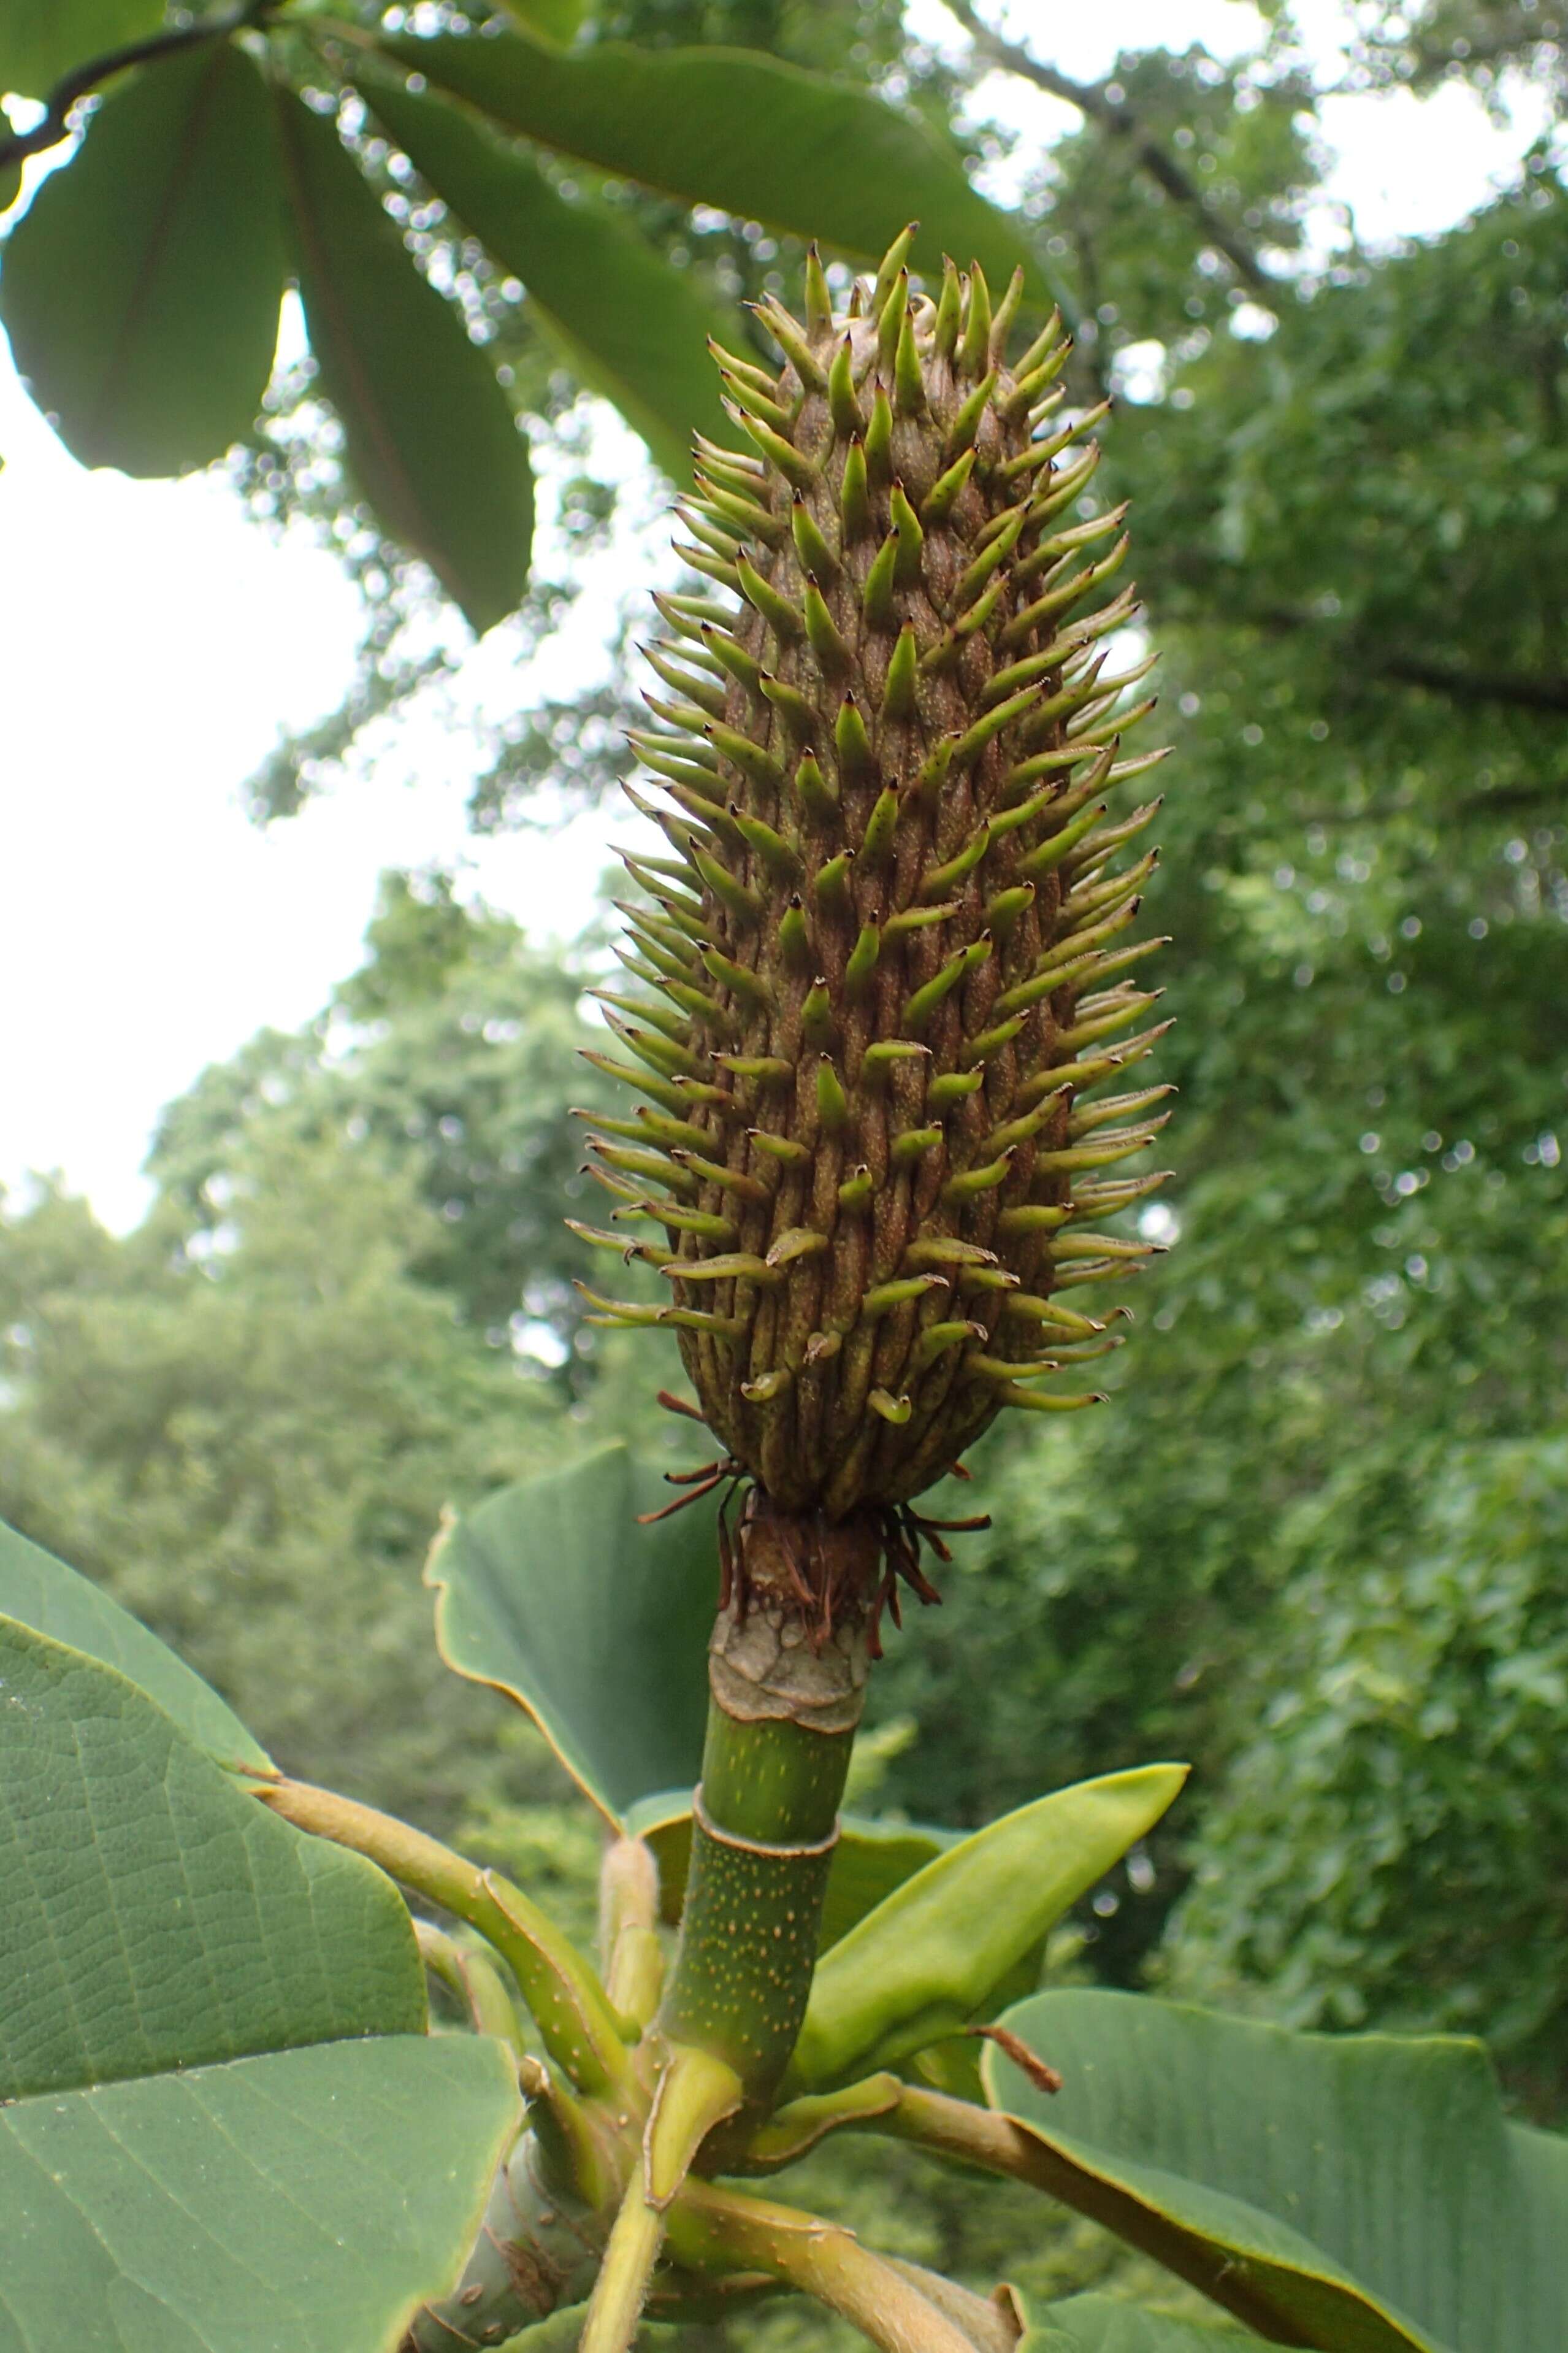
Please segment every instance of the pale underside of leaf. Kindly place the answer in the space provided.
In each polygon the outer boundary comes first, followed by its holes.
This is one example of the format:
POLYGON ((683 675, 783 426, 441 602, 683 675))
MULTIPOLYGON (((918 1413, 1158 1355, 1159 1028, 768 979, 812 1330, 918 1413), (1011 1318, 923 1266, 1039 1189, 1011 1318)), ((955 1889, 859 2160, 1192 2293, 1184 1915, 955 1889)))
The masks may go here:
POLYGON ((613 401, 673 480, 689 480, 692 436, 699 432, 716 441, 732 438, 706 347, 710 335, 732 343, 741 332, 737 322, 708 309, 688 273, 676 270, 608 206, 581 193, 568 199, 522 148, 500 139, 481 119, 442 98, 408 90, 400 77, 379 75, 366 80, 365 95, 381 121, 423 177, 495 260, 522 281, 531 308, 583 383, 613 401))
POLYGON ((9 1620, 0 1619, 0 2098, 144 2076, 258 2052, 366 2034, 418 2032, 426 2023, 423 1980, 407 1913, 391 1883, 363 1861, 302 1835, 265 1811, 118 1671, 9 1620))
POLYGON ((0 307, 18 369, 73 455, 89 466, 111 465, 138 477, 171 474, 210 462, 252 428, 270 374, 285 268, 270 106, 256 65, 238 46, 225 42, 172 54, 117 79, 101 101, 72 161, 45 179, 7 241, 0 307))
POLYGON ((526 584, 533 511, 528 449, 485 353, 471 342, 458 314, 418 272, 396 229, 339 139, 336 127, 289 91, 278 92, 277 117, 299 280, 312 348, 328 394, 343 425, 351 468, 385 527, 427 563, 477 631, 486 629, 514 608, 526 584))
POLYGON ((977 259, 1000 285, 1021 265, 1037 300, 1049 299, 1034 258, 1009 221, 973 191, 959 166, 920 125, 880 101, 770 57, 738 48, 644 50, 610 41, 569 58, 524 37, 489 39, 386 36, 381 46, 410 68, 545 144, 689 203, 706 203, 871 259, 879 258, 910 218, 922 223, 913 259, 919 266, 939 269, 943 250, 977 259))
POLYGON ((148 2080, 25 2100, 0 2110, 0 2353, 391 2353, 417 2306, 448 2292, 481 2221, 494 2172, 517 2128, 515 2074, 504 2046, 479 2038, 412 2036, 315 2046, 148 2080))
POLYGON ((0 1523, 0 1613, 113 1667, 157 1702, 187 1736, 222 1762, 266 1772, 271 1766, 266 1752, 222 1699, 183 1660, 98 1586, 15 1530, 0 1523))

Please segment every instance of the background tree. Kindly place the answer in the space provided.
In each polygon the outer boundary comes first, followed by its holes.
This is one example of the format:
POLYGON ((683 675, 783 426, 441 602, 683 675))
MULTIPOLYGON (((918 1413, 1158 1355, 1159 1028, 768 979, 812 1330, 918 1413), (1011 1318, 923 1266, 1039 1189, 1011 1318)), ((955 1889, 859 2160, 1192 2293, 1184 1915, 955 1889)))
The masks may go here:
MULTIPOLYGON (((1473 222, 1394 253, 1302 250, 1319 174, 1310 87, 1286 10, 1255 57, 1161 50, 1120 60, 1101 85, 982 34, 957 71, 906 36, 888 7, 857 11, 850 38, 810 7, 628 10, 583 28, 584 55, 603 37, 760 46, 864 88, 894 89, 940 135, 966 91, 998 63, 1077 106, 1082 127, 1041 156, 984 144, 1018 185, 1021 234, 1077 314, 1076 391, 1123 392, 1101 480, 1105 500, 1138 499, 1139 565, 1166 651, 1161 715, 1179 747, 1163 829, 1169 1005, 1181 1015, 1163 1060, 1184 1092, 1169 1193, 1182 1249, 1141 1287, 1138 1377, 1113 1409, 1066 1429, 990 1439, 974 1461, 997 1525, 949 1575, 942 1633, 884 1673, 879 1704, 921 1722, 920 1763, 888 1760, 883 1801, 952 1822, 984 1817, 1112 1752, 1195 1757, 1195 1793, 1169 1831, 1135 1856, 1079 1960, 1114 1983, 1152 1971, 1304 2021, 1485 2026, 1529 2106, 1560 2114, 1568 2063, 1561 1896, 1568 1837, 1542 1762, 1561 1747, 1567 1614, 1559 1573, 1563 1360, 1564 197, 1545 139, 1473 222)), ((578 979, 531 960, 505 927, 402 887, 389 902, 368 973, 307 1040, 267 1040, 172 1113, 158 1151, 165 1199, 122 1245, 57 1201, 14 1221, 3 1510, 92 1567, 110 1548, 72 1534, 162 1457, 115 1393, 98 1335, 118 1303, 167 1320, 138 1364, 198 1361, 194 1319, 239 1282, 262 1284, 233 1174, 265 1148, 271 1199, 313 1199, 306 1176, 375 1185, 389 1242, 363 1294, 391 1352, 373 1384, 319 1352, 312 1428, 357 1397, 392 1459, 428 1460, 402 1550, 370 1550, 413 1623, 412 1585, 437 1496, 434 1443, 426 1458, 397 1421, 415 1388, 472 1382, 482 1406, 431 1425, 462 1425, 447 1485, 472 1492, 583 1430, 567 1395, 591 1400, 595 1428, 641 1411, 620 1363, 601 1378, 577 1350, 569 1248, 554 1238, 573 1154, 553 1115, 593 1083, 568 1074, 578 979), (564 1370, 533 1373, 488 1339, 520 1312, 570 1350, 564 1370), (100 1421, 76 1414, 78 1394, 108 1398, 100 1421)), ((1561 22, 1545 7, 1369 8, 1346 62, 1350 85, 1427 87, 1458 77, 1486 92, 1527 75, 1557 103, 1561 22)), ((353 517, 349 541, 376 628, 428 612, 431 585, 365 529, 332 459, 331 421, 303 380, 266 419, 246 478, 277 513, 353 517)), ((584 792, 615 765, 613 721, 627 698, 615 669, 584 704, 542 704, 496 744, 479 806, 496 823, 569 752, 584 792)), ((671 197, 616 195, 651 252, 678 248, 731 294, 794 264, 788 242, 671 197)), ((526 301, 506 311, 546 450, 559 446, 586 530, 614 531, 587 440, 526 301)), ((339 1662, 300 1660, 300 1762, 350 1783, 326 1718, 339 1662)), ((142 1540, 138 1601, 220 1673, 176 1613, 189 1556, 142 1540)), ((279 806, 353 754, 354 711, 276 772, 279 806)), ((299 1577, 328 1579, 341 1526, 324 1514, 300 1537, 299 1577)), ((255 1400, 223 1423, 202 1478, 240 1446, 255 1400)), ((289 1211, 300 1267, 314 1257, 313 1210, 289 1211)))

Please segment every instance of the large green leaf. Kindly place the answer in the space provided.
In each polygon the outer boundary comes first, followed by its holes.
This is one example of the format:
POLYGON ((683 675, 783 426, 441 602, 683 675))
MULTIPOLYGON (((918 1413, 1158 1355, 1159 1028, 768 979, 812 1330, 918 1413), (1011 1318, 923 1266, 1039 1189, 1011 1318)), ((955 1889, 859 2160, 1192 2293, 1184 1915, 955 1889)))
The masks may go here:
POLYGON ((570 57, 526 37, 382 37, 384 50, 496 119, 553 148, 689 202, 701 202, 824 242, 859 257, 878 259, 909 219, 921 219, 916 265, 934 269, 945 249, 966 262, 973 255, 999 283, 1022 263, 1037 297, 1047 296, 1038 268, 1011 223, 972 189, 957 163, 918 124, 877 100, 775 59, 747 50, 696 47, 649 50, 607 42, 570 57))
POLYGON ((254 63, 235 44, 193 47, 141 69, 108 92, 71 164, 47 178, 5 244, 0 311, 19 371, 73 454, 88 466, 111 465, 135 476, 166 475, 210 462, 251 428, 270 374, 286 263, 279 206, 278 163, 266 90, 254 63))
POLYGON ((468 336, 458 311, 417 272, 398 231, 339 139, 334 122, 280 89, 277 110, 298 275, 311 345, 325 390, 342 424, 352 471, 387 530, 428 564, 477 631, 485 629, 514 609, 527 580, 534 508, 528 449, 488 358, 468 336))
POLYGON ((376 77, 364 92, 385 130, 465 227, 525 285, 531 301, 568 357, 577 377, 615 402, 668 474, 687 479, 692 434, 731 438, 706 340, 723 327, 690 283, 603 205, 582 196, 567 201, 524 150, 503 142, 447 100, 410 90, 400 78, 376 77))
POLYGON ((1018 2353, 1246 2353, 1246 2348, 1261 2347, 1266 2341, 1223 2320, 1199 2321, 1175 2317, 1110 2296, 1090 2294, 1048 2304, 1013 2292, 1026 2322, 1018 2353))
POLYGON ((614 1444, 559 1472, 502 1490, 448 1527, 432 1555, 426 1577, 437 1592, 437 1633, 443 1658, 459 1673, 500 1689, 531 1713, 585 1794, 617 1825, 637 1799, 673 1788, 691 1788, 700 1772, 707 1705, 707 1642, 716 1612, 719 1573, 712 1505, 700 1503, 654 1525, 638 1525, 638 1514, 663 1507, 678 1493, 621 1445, 614 1444))
POLYGON ((1183 1785, 1185 1767, 1155 1765, 1092 1780, 1042 1798, 958 1843, 908 1879, 836 1945, 817 1970, 789 2076, 790 2089, 821 2089, 898 2062, 958 2031, 984 2011, 989 1999, 1067 1909, 1163 1814, 1183 1785))
POLYGON ((503 2044, 473 2037, 398 2036, 297 2050, 166 2076, 22 2101, 0 2111, 0 2353, 391 2353, 417 2306, 448 2293, 479 2228, 495 2169, 517 2125, 515 2076, 503 2044))
POLYGON ((164 16, 163 0, 0 0, 0 90, 41 99, 72 69, 117 50, 158 30, 164 16))
POLYGON ((1062 2075, 1061 2093, 1047 2098, 997 2048, 987 2049, 983 2069, 991 2103, 1020 2120, 1051 2156, 1054 2192, 1129 2237, 1278 2340, 1349 2353, 1508 2353, 1568 2344, 1568 2141, 1507 2124, 1482 2047, 1455 2039, 1306 2035, 1131 1995, 1068 1989, 1041 1994, 1006 2012, 1004 2023, 1062 2075))
POLYGON ((153 2073, 256 2052, 358 2035, 418 2032, 426 2022, 423 1980, 407 1913, 390 1882, 357 1856, 298 1833, 244 1791, 118 1671, 7 1618, 0 1622, 0 2100, 153 2073))
MULTIPOLYGON (((519 2118, 515 2073, 503 2046, 474 2038, 427 2038, 421 1970, 406 1911, 388 1880, 356 1856, 299 1833, 256 1801, 111 1664, 0 1617, 0 2353, 390 2353, 417 2305, 448 2292, 479 2225, 495 2168, 519 2118)), ((83 1605, 45 1573, 46 1598, 83 1605)))
POLYGON ((221 1760, 265 1771, 271 1768, 268 1755, 222 1699, 168 1647, 90 1581, 8 1526, 0 1522, 0 1613, 115 1668, 156 1702, 189 1736, 221 1760))

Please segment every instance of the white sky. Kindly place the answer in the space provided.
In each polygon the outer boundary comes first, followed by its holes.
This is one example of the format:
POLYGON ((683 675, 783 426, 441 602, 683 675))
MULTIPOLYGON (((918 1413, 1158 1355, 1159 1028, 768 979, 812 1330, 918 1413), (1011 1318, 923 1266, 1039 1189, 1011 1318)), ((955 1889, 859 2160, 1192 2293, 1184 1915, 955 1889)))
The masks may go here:
MULTIPOLYGON (((32 1168, 60 1168, 113 1226, 133 1223, 147 1198, 139 1169, 160 1106, 264 1024, 299 1026, 354 965, 382 868, 436 861, 461 867, 474 888, 542 934, 570 936, 586 920, 616 820, 584 818, 554 834, 475 840, 465 832, 465 746, 433 716, 386 746, 382 766, 262 834, 241 813, 237 790, 283 728, 331 708, 349 675, 355 602, 332 558, 304 544, 276 544, 245 519, 221 479, 151 485, 80 469, 66 455, 19 386, 0 341, 0 674, 5 681, 0 811, 0 1185, 32 1168)), ((1324 125, 1338 159, 1331 190, 1371 240, 1441 229, 1485 199, 1542 126, 1542 94, 1521 88, 1501 129, 1463 91, 1331 100, 1324 125)), ((1219 56, 1254 45, 1260 24, 1246 0, 1124 0, 1101 11, 1051 9, 1047 47, 1037 0, 1018 0, 994 22, 1080 79, 1104 75, 1117 47, 1200 39, 1219 56)), ((465 667, 465 691, 491 711, 587 680, 625 572, 625 552, 595 565, 567 628, 544 649, 533 681, 511 675, 504 635, 489 638, 465 667)), ((1012 78, 992 77, 982 93, 986 112, 1048 141, 1075 118, 1012 78)), ((1298 15, 1329 79, 1344 14, 1339 0, 1299 0, 1298 15)), ((914 0, 910 20, 924 38, 956 43, 940 0, 914 0)), ((609 417, 596 458, 635 470, 637 444, 609 417)))

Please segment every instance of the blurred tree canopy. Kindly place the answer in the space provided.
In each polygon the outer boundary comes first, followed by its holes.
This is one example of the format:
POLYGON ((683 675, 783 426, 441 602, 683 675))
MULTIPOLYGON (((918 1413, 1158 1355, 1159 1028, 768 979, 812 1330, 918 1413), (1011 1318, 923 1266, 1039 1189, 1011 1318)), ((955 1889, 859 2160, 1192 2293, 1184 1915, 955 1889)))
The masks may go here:
MULTIPOLYGON (((971 1464, 995 1526, 965 1545, 934 1611, 893 1647, 876 1704, 922 1736, 887 1757, 881 1799, 915 1814, 968 1822, 1073 1775, 1175 1752, 1196 1763, 1192 1798, 1084 1917, 1081 1966, 1313 2023, 1456 2026, 1488 2033, 1521 2102, 1544 2118, 1568 2105, 1568 1817, 1558 1764, 1568 1732, 1568 1328, 1563 1314, 1568 1114, 1568 207, 1556 128, 1528 153, 1514 184, 1451 232, 1382 252, 1332 238, 1321 192, 1322 84, 1280 5, 1256 55, 1219 62, 1194 47, 1126 57, 1093 88, 1055 70, 1045 24, 1019 49, 960 5, 967 52, 914 37, 893 1, 826 11, 799 0, 628 0, 588 17, 579 39, 749 44, 890 97, 998 177, 1077 326, 1076 394, 1121 393, 1096 497, 1135 499, 1136 554, 1174 758, 1152 900, 1174 1029, 1162 1067, 1182 1088, 1170 1186, 1148 1227, 1180 1247, 1130 1294, 1142 1325, 1131 1376, 1106 1413, 988 1438, 971 1464), (963 111, 998 71, 1071 104, 1077 126, 1043 150, 963 111)), ((289 1761, 447 1823, 499 1720, 426 1666, 417 1564, 438 1507, 610 1428, 654 1432, 658 1343, 589 1350, 574 1308, 569 1102, 592 1102, 581 970, 547 956, 436 877, 391 881, 363 969, 303 1036, 260 1038, 170 1110, 154 1151, 155 1208, 121 1241, 53 1193, 0 1226, 0 1511, 122 1592, 226 1687, 289 1761)), ((301 374, 280 390, 242 471, 252 501, 347 546, 367 598, 366 698, 276 762, 261 798, 289 807, 452 659, 413 660, 437 592, 356 511, 301 374)), ((1358 6, 1342 87, 1538 93, 1561 125, 1565 29, 1548 4, 1358 6)), ((477 818, 514 822, 544 778, 591 795, 619 765, 614 726, 634 693, 617 647, 589 693, 529 703, 480 758, 477 818)), ((584 411, 522 304, 508 313, 508 364, 535 372, 537 452, 585 538, 630 549, 584 411)), ((733 298, 794 274, 797 246, 648 192, 621 192, 640 232, 733 298)), ((524 1745, 487 1766, 496 1808, 553 1788, 524 1745)), ((515 627, 521 658, 551 617, 537 602, 515 627)))

